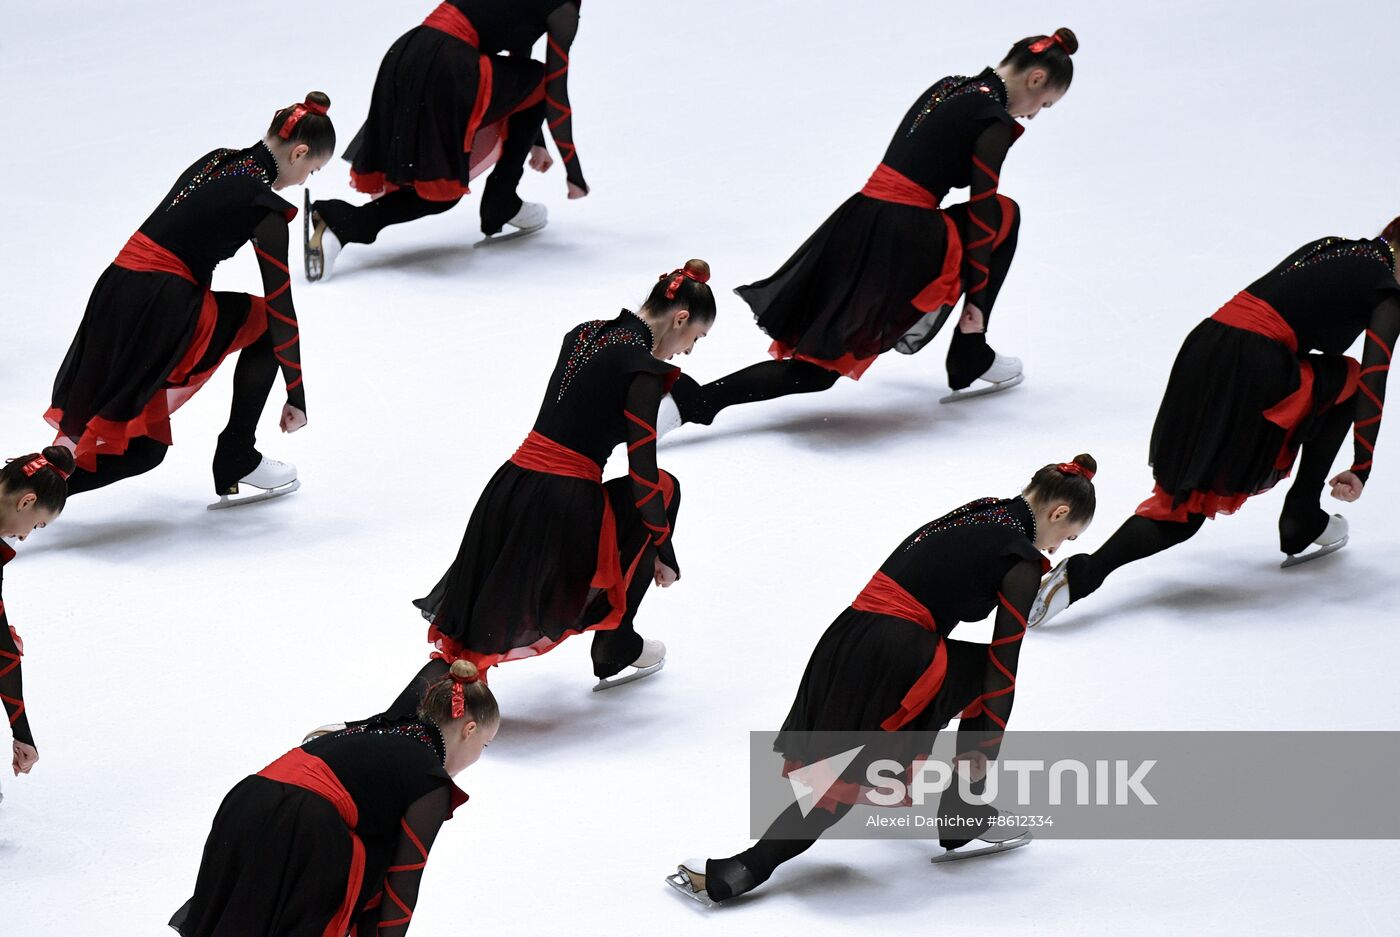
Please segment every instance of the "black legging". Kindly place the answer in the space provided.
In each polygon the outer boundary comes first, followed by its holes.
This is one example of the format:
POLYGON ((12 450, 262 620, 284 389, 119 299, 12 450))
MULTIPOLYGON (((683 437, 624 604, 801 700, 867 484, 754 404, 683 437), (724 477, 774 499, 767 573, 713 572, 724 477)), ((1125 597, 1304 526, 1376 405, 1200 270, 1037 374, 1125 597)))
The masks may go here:
MULTIPOLYGON (((373 244, 384 228, 445 212, 459 203, 460 199, 437 201, 421 198, 412 188, 401 188, 357 207, 340 199, 314 201, 312 208, 326 223, 342 243, 373 244)), ((499 159, 488 175, 480 206, 481 230, 486 234, 495 234, 520 211, 523 203, 516 193, 532 146, 538 141, 538 132, 544 116, 545 103, 541 102, 507 118, 507 133, 499 159)))
MULTIPOLYGON (((840 374, 798 358, 754 364, 703 386, 683 375, 671 392, 684 421, 709 425, 720 411, 730 406, 773 399, 789 395, 823 391, 833 386, 840 374)), ((969 333, 955 328, 946 359, 949 386, 956 390, 966 388, 990 368, 995 358, 995 351, 988 345, 985 331, 969 333)), ((1018 206, 1008 199, 1012 216, 1007 237, 992 250, 988 286, 976 297, 976 305, 983 311, 984 329, 988 327, 994 305, 1009 272, 1017 245, 1020 215, 1018 206)), ((961 203, 946 210, 960 230, 966 228, 967 206, 961 203)))
MULTIPOLYGON (((1355 398, 1327 410, 1301 449, 1294 480, 1285 498, 1279 521, 1281 551, 1291 555, 1301 552, 1323 532, 1330 518, 1320 505, 1321 495, 1332 465, 1352 424, 1355 411, 1355 398)), ((1110 573, 1122 566, 1185 542, 1200 530, 1206 517, 1200 514, 1190 514, 1185 522, 1163 521, 1135 515, 1127 520, 1098 551, 1071 557, 1067 563, 1071 603, 1097 591, 1110 573)))
MULTIPOLYGON (((279 370, 270 335, 266 330, 257 340, 239 352, 233 376, 233 390, 228 423, 219 436, 213 463, 216 493, 224 493, 258 466, 262 457, 255 447, 257 425, 279 370)), ((129 441, 126 451, 119 455, 98 455, 96 471, 76 470, 67 482, 69 495, 92 490, 150 471, 162 462, 169 446, 149 437, 136 437, 129 441)), ((220 349, 227 348, 246 318, 248 310, 247 294, 215 292, 219 315, 208 353, 192 370, 196 374, 216 365, 220 349)))
POLYGON ((749 891, 767 881, 779 866, 808 850, 820 836, 842 819, 851 809, 851 805, 837 804, 834 812, 817 808, 804 817, 798 804, 793 802, 776 818, 762 838, 747 850, 726 859, 708 860, 705 869, 707 894, 715 901, 723 901, 749 891))

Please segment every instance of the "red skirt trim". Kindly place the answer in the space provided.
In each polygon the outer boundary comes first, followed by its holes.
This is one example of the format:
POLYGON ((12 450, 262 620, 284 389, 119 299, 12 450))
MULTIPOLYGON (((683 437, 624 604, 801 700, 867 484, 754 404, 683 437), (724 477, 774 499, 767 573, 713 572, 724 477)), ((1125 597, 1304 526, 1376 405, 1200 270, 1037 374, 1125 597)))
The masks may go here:
MULTIPOLYGON (((165 390, 154 395, 136 417, 126 421, 114 421, 95 416, 89 420, 80 438, 76 441, 75 458, 78 467, 88 471, 96 471, 96 460, 99 455, 120 455, 126 451, 132 438, 149 437, 168 446, 173 444, 169 418, 200 389, 229 355, 246 347, 258 339, 267 330, 267 309, 264 297, 249 296, 250 305, 247 317, 229 346, 214 365, 197 374, 188 373, 208 351, 218 312, 212 292, 206 286, 194 336, 188 348, 168 377, 165 390)), ((61 429, 63 410, 53 406, 43 416, 54 429, 61 429)))
POLYGON ((301 749, 294 749, 257 773, 261 777, 302 788, 321 797, 334 806, 346 826, 352 845, 352 855, 347 878, 346 893, 342 903, 323 931, 323 937, 343 937, 349 931, 366 865, 365 848, 355 829, 358 822, 358 809, 350 794, 325 762, 301 749))
MULTIPOLYGON (((608 594, 610 613, 600 621, 584 628, 566 630, 557 640, 544 637, 528 646, 490 654, 478 653, 443 633, 432 623, 428 630, 428 641, 436 646, 429 658, 443 660, 450 664, 459 658, 471 661, 484 676, 488 668, 507 661, 539 656, 553 649, 570 637, 590 631, 615 630, 627 610, 627 593, 646 550, 645 541, 623 571, 615 517, 606 492, 595 572, 589 587, 603 590, 608 594)), ((659 480, 664 504, 669 507, 675 496, 675 479, 664 470, 659 472, 659 480)))

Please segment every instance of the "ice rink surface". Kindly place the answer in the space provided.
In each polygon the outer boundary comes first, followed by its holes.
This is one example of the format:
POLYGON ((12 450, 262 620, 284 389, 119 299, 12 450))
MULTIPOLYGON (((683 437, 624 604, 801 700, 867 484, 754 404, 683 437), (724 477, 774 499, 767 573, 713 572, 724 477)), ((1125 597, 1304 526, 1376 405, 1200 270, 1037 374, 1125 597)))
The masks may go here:
MULTIPOLYGON (((228 369, 174 418, 175 447, 157 472, 72 501, 60 521, 27 541, 6 574, 6 607, 26 643, 26 694, 41 759, 31 776, 5 780, 0 816, 0 930, 8 937, 153 935, 190 893, 209 822, 226 789, 294 745, 311 726, 380 710, 425 659, 424 622, 410 605, 447 567, 481 486, 528 431, 563 332, 641 301, 657 274, 695 256, 713 264, 720 318, 684 369, 705 381, 762 358, 768 342, 729 288, 769 274, 873 169, 905 108, 938 77, 994 65, 1015 38, 1070 25, 1082 41, 1073 91, 1033 123, 1005 162, 1002 190, 1023 206, 1020 252, 993 319, 992 344, 1027 361, 1024 386, 990 399, 942 407, 944 337, 918 357, 891 356, 827 394, 738 409, 667 438, 660 460, 685 486, 676 539, 683 580, 648 597, 637 625, 671 647, 666 671, 639 685, 595 695, 584 639, 492 676, 506 717, 497 742, 459 781, 473 796, 432 850, 414 934, 804 935, 924 933, 1352 935, 1400 933, 1397 842, 1042 842, 999 859, 931 867, 936 844, 824 840, 743 903, 703 914, 661 881, 686 856, 729 855, 747 846, 747 731, 779 727, 815 639, 907 532, 975 496, 1014 494, 1037 466, 1088 450, 1099 459, 1099 519, 1078 545, 1094 549, 1151 489, 1146 439, 1175 349, 1191 326, 1299 245, 1322 235, 1372 236, 1398 211, 1394 2, 978 4, 589 0, 571 60, 576 139, 593 195, 567 203, 562 171, 527 176, 522 196, 549 203, 551 227, 531 241, 474 253, 476 201, 343 252, 333 281, 308 287, 293 256, 310 425, 294 437, 275 431, 275 387, 260 448, 299 465, 303 490, 272 504, 211 514, 209 461, 228 406, 228 369)), ((9 5, 0 16, 0 178, 5 178, 0 436, 6 456, 45 445, 48 392, 96 278, 186 164, 211 148, 254 143, 274 110, 317 88, 329 93, 343 146, 361 122, 381 53, 433 5, 355 1, 301 3, 65 2, 9 5)), ((1025 641, 1013 729, 1397 729, 1400 426, 1387 428, 1345 552, 1286 574, 1277 569, 1276 490, 1177 550, 1121 571, 1098 595, 1025 641)), ((218 268, 215 288, 260 290, 249 250, 218 268)), ((317 197, 351 192, 339 159, 311 181, 317 197)), ((1290 783, 1348 786, 1322 769, 1290 783)))

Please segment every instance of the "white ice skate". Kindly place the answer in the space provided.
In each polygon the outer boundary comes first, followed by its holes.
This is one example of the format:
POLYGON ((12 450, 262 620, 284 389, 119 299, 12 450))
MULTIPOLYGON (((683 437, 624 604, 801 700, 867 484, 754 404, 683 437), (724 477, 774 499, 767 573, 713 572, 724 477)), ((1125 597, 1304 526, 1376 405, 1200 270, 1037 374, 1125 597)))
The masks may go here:
POLYGON ((1027 628, 1035 628, 1062 612, 1070 604, 1070 593, 1068 579, 1067 559, 1060 562, 1043 581, 1038 591, 1027 618, 1027 628))
POLYGON ((473 246, 477 248, 517 239, 536 233, 547 225, 547 207, 541 203, 522 202, 522 208, 506 223, 516 230, 499 232, 493 235, 487 235, 473 246))
POLYGON ((305 735, 302 744, 323 736, 344 730, 348 727, 346 723, 339 723, 326 724, 318 727, 305 735))
POLYGON ((317 220, 313 225, 310 193, 308 189, 304 194, 303 226, 304 240, 304 261, 306 277, 311 282, 323 281, 330 278, 336 258, 342 247, 338 238, 323 220, 317 220))
POLYGON ((637 681, 658 672, 664 667, 666 648, 662 641, 651 639, 644 639, 643 650, 639 657, 630 665, 630 670, 614 676, 602 679, 592 688, 595 692, 637 681))
POLYGON ((300 485, 295 465, 263 457, 258 467, 238 481, 227 491, 221 494, 219 501, 208 505, 207 510, 216 510, 275 499, 299 490, 300 485), (258 493, 241 497, 232 497, 238 494, 241 484, 264 490, 258 493))
POLYGON ((1004 852, 1026 845, 1032 840, 1032 833, 1022 827, 997 828, 984 834, 965 846, 946 850, 940 855, 931 858, 931 862, 938 863, 957 861, 1004 852), (983 844, 979 846, 972 845, 979 842, 983 844))
POLYGON ((661 399, 658 410, 656 429, 656 433, 658 440, 666 435, 682 426, 684 422, 682 418, 678 406, 669 392, 661 399))
POLYGON ((998 393, 1020 384, 1024 378, 1022 362, 1017 358, 996 353, 992 365, 976 380, 982 384, 975 383, 971 386, 962 390, 954 391, 940 399, 940 403, 948 403, 998 393))
POLYGON ((1333 514, 1322 534, 1302 553, 1289 555, 1280 565, 1284 569, 1303 564, 1338 551, 1347 544, 1349 537, 1349 524, 1341 514, 1333 514))
POLYGON ((697 888, 697 880, 704 881, 705 860, 688 860, 677 867, 677 872, 666 877, 666 882, 684 896, 699 903, 708 908, 714 907, 716 903, 709 896, 706 890, 697 888))

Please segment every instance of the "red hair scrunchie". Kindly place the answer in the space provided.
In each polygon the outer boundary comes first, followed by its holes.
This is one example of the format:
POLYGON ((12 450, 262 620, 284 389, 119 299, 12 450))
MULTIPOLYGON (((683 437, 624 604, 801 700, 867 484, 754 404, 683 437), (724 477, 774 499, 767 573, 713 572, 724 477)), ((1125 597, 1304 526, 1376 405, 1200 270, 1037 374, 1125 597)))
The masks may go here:
POLYGON ((1066 54, 1072 54, 1062 36, 1057 33, 1045 37, 1030 44, 1028 50, 1034 54, 1040 54, 1046 51, 1053 45, 1058 45, 1066 51, 1066 54))
POLYGON ((462 677, 449 673, 454 685, 452 690, 451 713, 454 719, 463 717, 466 711, 463 686, 477 682, 480 678, 479 673, 468 677, 462 677))
POLYGON ((1086 481, 1092 481, 1095 472, 1075 462, 1061 463, 1056 466, 1061 473, 1072 475, 1078 475, 1084 477, 1086 481))
POLYGON ((63 480, 68 480, 69 474, 46 459, 43 455, 39 455, 34 459, 27 463, 21 468, 26 477, 31 477, 40 470, 46 467, 51 469, 59 475, 63 480))
POLYGON ((283 139, 289 139, 295 127, 308 112, 324 117, 328 112, 328 107, 308 99, 303 102, 293 105, 290 112, 285 119, 278 131, 278 136, 283 139))
POLYGON ((657 280, 665 280, 668 276, 673 278, 667 286, 665 295, 668 300, 673 300, 684 278, 703 284, 708 282, 709 277, 708 273, 700 274, 685 268, 679 268, 668 273, 662 273, 657 280))

